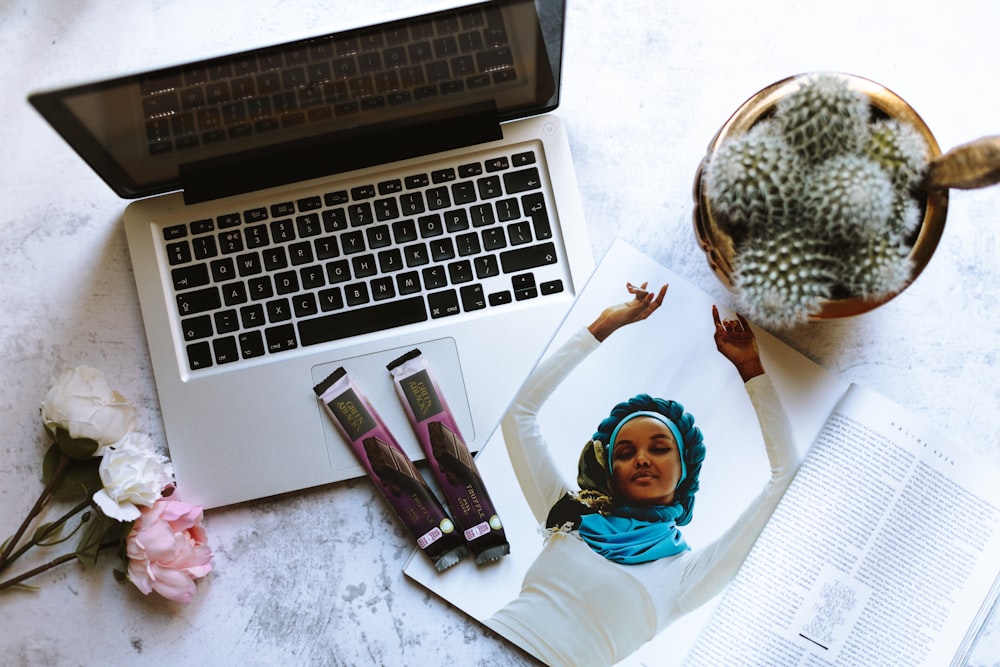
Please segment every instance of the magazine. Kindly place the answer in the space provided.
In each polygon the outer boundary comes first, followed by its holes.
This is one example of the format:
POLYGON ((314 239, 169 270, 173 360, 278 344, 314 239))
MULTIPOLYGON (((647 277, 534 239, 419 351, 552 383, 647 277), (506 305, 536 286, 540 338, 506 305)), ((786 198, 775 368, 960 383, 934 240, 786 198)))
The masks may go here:
MULTIPOLYGON (((418 552, 406 563, 406 575, 534 656, 551 664, 696 665, 786 665, 957 664, 968 652, 997 596, 1000 570, 1000 490, 997 473, 936 430, 930 422, 874 392, 836 377, 766 332, 752 329, 765 375, 744 382, 732 361, 721 353, 713 337, 719 327, 710 296, 620 240, 607 253, 555 335, 525 387, 573 357, 537 413, 533 426, 544 439, 547 462, 571 489, 578 483, 582 451, 598 442, 598 426, 616 404, 641 393, 678 402, 704 438, 704 460, 693 466, 698 483, 689 515, 677 520, 676 553, 649 562, 611 562, 594 547, 590 519, 561 528, 538 510, 539 490, 524 471, 526 456, 505 419, 475 460, 510 541, 510 555, 484 566, 466 559, 441 574, 418 552), (621 328, 602 342, 588 341, 586 329, 607 306, 629 300, 626 284, 670 285, 661 304, 647 319, 621 328)), ((722 322, 738 322, 738 316, 719 304, 722 322)))

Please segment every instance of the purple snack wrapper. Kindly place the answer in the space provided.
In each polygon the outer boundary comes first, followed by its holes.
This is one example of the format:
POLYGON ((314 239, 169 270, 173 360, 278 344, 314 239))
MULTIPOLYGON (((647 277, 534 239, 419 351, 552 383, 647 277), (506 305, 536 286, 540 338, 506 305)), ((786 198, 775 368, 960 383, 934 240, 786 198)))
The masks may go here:
POLYGON ((345 439, 377 488, 413 536, 418 546, 432 561, 439 572, 458 562, 468 551, 462 537, 455 529, 455 525, 410 459, 400 447, 380 417, 368 402, 358 386, 342 367, 314 387, 314 391, 323 404, 337 429, 345 439))
POLYGON ((431 373, 426 359, 419 350, 415 349, 391 362, 387 367, 393 377, 398 395, 452 514, 478 565, 499 559, 511 551, 501 522, 452 413, 431 373))

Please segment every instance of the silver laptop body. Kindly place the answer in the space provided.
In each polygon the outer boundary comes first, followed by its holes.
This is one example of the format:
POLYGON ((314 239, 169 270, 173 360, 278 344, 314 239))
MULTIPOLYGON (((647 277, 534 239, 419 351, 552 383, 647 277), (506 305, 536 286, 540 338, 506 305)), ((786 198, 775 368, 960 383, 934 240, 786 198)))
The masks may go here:
POLYGON ((563 9, 560 3, 500 0, 441 11, 188 64, 33 94, 29 100, 120 196, 138 199, 126 208, 124 221, 167 439, 180 493, 186 501, 212 508, 353 478, 365 473, 322 410, 311 388, 340 366, 349 371, 410 457, 422 459, 386 369, 388 362, 415 348, 423 352, 473 451, 484 445, 505 407, 594 267, 565 131, 551 111, 557 104, 563 9))

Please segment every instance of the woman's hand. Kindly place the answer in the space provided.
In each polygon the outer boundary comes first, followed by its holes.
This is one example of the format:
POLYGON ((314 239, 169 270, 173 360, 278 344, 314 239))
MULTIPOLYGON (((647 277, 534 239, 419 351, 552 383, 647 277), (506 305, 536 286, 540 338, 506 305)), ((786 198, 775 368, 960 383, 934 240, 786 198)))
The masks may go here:
POLYGON ((646 319, 660 306, 664 298, 668 285, 663 285, 656 294, 646 291, 647 282, 643 283, 637 287, 627 282, 627 290, 634 298, 622 304, 617 304, 606 308, 588 328, 591 333, 597 340, 602 342, 615 331, 623 326, 646 319))
POLYGON ((764 373, 757 346, 755 337, 746 319, 741 315, 737 315, 738 320, 721 320, 717 306, 713 305, 712 312, 715 325, 715 332, 714 337, 718 350, 735 365, 744 382, 756 376, 764 373))

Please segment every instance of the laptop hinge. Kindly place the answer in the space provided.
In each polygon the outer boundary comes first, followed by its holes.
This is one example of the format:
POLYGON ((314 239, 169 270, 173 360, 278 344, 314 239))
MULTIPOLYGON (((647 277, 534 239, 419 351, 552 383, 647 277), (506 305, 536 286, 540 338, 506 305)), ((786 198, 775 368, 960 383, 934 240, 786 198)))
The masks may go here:
POLYGON ((334 133, 288 143, 180 165, 180 178, 185 204, 192 204, 325 176, 502 139, 502 132, 495 104, 491 102, 415 118, 405 123, 381 124, 355 131, 334 133))

